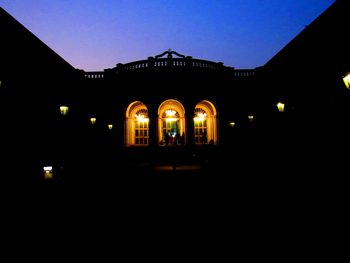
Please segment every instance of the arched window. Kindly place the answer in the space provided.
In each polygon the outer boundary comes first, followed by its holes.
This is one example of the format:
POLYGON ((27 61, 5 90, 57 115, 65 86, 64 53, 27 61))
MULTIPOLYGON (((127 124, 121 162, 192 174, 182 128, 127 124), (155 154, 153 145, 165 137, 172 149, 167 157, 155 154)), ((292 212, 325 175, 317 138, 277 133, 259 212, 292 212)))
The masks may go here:
POLYGON ((185 143, 185 111, 183 105, 177 100, 170 99, 165 101, 159 106, 158 113, 158 135, 160 145, 181 145, 185 143))
POLYGON ((127 146, 136 145, 140 146, 149 144, 149 120, 147 107, 143 103, 139 101, 135 101, 129 105, 126 111, 126 126, 125 124, 126 129, 125 134, 125 142, 127 146))
POLYGON ((208 142, 207 133, 207 113, 201 108, 195 108, 194 121, 195 143, 198 144, 205 144, 208 142))
POLYGON ((211 143, 216 144, 218 139, 217 124, 217 112, 214 104, 206 100, 204 100, 196 105, 194 112, 194 136, 196 144, 204 144, 211 143))

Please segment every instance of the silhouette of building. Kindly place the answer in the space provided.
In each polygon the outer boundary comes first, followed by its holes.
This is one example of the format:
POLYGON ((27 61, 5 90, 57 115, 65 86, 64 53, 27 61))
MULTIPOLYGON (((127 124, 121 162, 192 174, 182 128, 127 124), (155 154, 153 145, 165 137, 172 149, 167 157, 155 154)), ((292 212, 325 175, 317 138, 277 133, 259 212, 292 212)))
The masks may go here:
POLYGON ((343 80, 349 72, 349 54, 347 47, 346 34, 349 24, 347 17, 349 1, 338 0, 324 12, 263 66, 255 69, 237 69, 226 66, 222 63, 193 58, 170 50, 146 59, 116 66, 99 72, 88 72, 74 68, 19 23, 4 10, 0 8, 1 41, 0 80, 0 99, 2 130, 6 158, 2 165, 2 170, 34 175, 27 180, 35 181, 43 166, 50 163, 79 174, 82 167, 97 160, 106 160, 117 154, 127 156, 130 149, 137 149, 142 155, 150 152, 144 149, 158 150, 175 146, 203 148, 203 134, 206 134, 206 142, 226 150, 238 146, 245 150, 259 141, 276 146, 305 138, 312 138, 315 133, 334 138, 341 134, 345 136, 349 129, 346 121, 349 111, 349 91, 345 86, 343 80))

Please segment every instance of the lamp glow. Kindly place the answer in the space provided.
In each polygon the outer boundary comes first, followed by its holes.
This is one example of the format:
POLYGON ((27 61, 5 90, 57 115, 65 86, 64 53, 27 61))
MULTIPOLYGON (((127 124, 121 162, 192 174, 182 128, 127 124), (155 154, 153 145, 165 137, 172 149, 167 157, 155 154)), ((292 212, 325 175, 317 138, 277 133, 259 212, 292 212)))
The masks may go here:
POLYGON ((350 89, 350 73, 346 75, 343 79, 344 82, 347 88, 350 89))
POLYGON ((95 125, 96 123, 96 118, 92 117, 91 119, 90 117, 90 121, 92 125, 95 125))
POLYGON ((232 128, 236 125, 235 122, 230 122, 230 127, 232 127, 232 128))
POLYGON ((278 101, 277 106, 279 112, 284 112, 284 110, 285 104, 281 102, 279 102, 278 101))
POLYGON ((53 167, 51 166, 45 166, 44 168, 43 166, 44 174, 44 178, 47 179, 52 179, 53 177, 53 167))
POLYGON ((248 118, 250 122, 253 122, 254 120, 254 116, 253 115, 249 115, 248 118))
POLYGON ((63 116, 68 114, 69 107, 67 106, 60 106, 60 112, 62 116, 63 114, 63 116))
POLYGON ((108 124, 108 129, 111 130, 113 129, 113 125, 112 124, 108 124))

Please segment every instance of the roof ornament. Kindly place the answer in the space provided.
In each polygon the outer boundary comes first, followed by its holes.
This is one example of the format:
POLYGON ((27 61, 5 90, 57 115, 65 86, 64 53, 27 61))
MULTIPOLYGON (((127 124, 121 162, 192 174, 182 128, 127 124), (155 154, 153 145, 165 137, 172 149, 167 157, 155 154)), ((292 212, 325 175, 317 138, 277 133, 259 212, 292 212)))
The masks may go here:
POLYGON ((157 59, 162 57, 166 55, 168 56, 166 57, 170 59, 173 58, 173 55, 177 55, 176 56, 181 58, 185 58, 187 57, 183 55, 176 52, 169 48, 168 50, 154 57, 157 59))

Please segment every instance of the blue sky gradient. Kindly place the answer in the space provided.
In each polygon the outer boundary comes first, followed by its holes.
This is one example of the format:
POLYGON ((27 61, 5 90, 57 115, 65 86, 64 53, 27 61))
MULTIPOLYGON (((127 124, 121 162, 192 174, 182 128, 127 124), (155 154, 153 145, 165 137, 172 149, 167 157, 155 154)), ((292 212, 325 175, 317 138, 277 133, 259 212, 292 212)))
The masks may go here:
POLYGON ((0 0, 0 6, 13 16, 22 24, 74 67, 90 71, 101 70, 114 67, 118 63, 125 63, 142 59, 159 54, 170 48, 180 53, 198 58, 221 62, 228 66, 232 66, 236 68, 254 68, 263 65, 336 0, 0 0))

